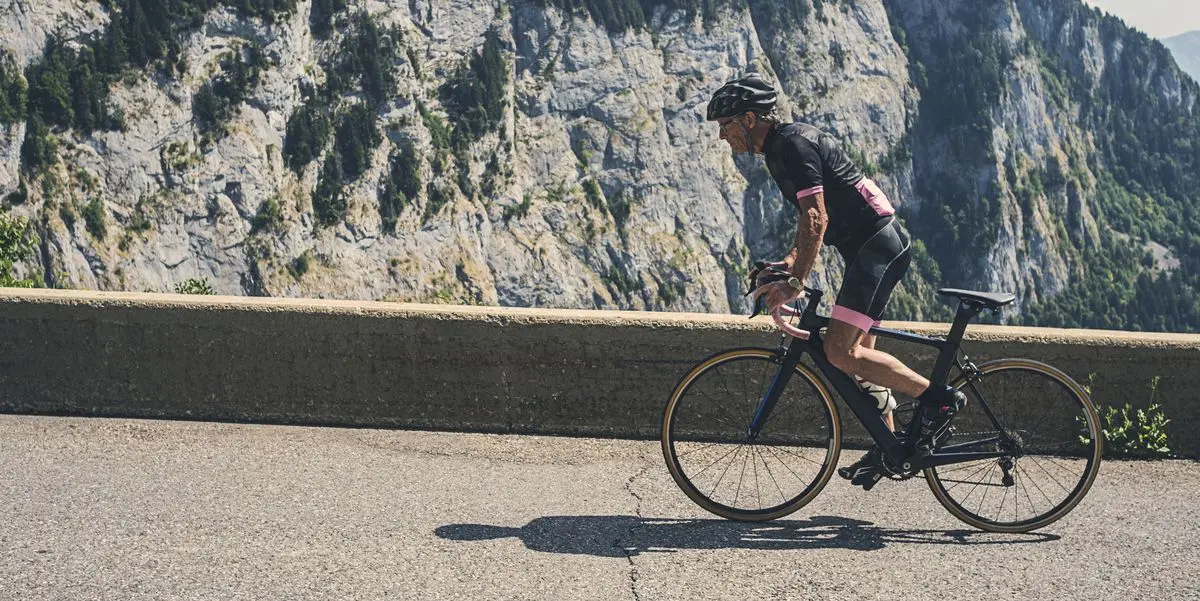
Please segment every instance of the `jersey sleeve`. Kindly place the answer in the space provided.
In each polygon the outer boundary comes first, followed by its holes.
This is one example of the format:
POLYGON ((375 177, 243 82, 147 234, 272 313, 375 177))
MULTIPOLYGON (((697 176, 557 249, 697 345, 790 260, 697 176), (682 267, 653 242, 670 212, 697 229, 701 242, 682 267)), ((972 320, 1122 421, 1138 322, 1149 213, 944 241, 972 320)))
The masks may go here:
POLYGON ((791 174, 791 179, 795 190, 795 197, 787 199, 793 202, 797 202, 802 198, 824 191, 823 183, 823 161, 817 145, 801 136, 792 136, 785 144, 784 150, 785 160, 791 174))

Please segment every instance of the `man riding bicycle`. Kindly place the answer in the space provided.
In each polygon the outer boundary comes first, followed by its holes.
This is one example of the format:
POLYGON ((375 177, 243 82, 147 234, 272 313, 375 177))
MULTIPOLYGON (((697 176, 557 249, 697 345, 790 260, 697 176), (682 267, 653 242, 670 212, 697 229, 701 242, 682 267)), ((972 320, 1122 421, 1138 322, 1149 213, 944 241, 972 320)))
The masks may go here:
MULTIPOLYGON (((897 390, 918 399, 922 414, 919 446, 931 449, 948 427, 952 417, 966 405, 966 395, 946 386, 935 386, 891 355, 875 349, 876 338, 867 332, 880 321, 893 290, 910 265, 909 236, 897 219, 889 199, 873 181, 863 176, 832 137, 807 123, 783 123, 776 108, 777 91, 758 74, 750 74, 725 84, 713 94, 707 109, 707 120, 719 122, 721 139, 726 141, 734 152, 764 154, 769 171, 785 198, 799 209, 800 216, 793 248, 777 265, 789 271, 792 278, 763 285, 754 291, 755 297, 764 297, 769 313, 800 297, 823 244, 835 247, 845 260, 845 271, 823 347, 831 364, 858 379, 861 386, 876 398, 880 413, 894 431, 891 411, 896 405, 890 390, 897 390)), ((882 478, 881 453, 875 447, 849 468, 841 470, 842 475, 868 491, 882 478)))

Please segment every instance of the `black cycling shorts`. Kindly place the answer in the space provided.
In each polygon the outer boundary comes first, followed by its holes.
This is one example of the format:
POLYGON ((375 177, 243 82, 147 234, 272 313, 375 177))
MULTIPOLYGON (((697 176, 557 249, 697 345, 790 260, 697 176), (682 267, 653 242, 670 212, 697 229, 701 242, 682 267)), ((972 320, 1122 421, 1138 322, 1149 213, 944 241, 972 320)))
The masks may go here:
POLYGON ((838 248, 846 262, 843 282, 832 313, 832 319, 848 323, 864 331, 879 323, 894 288, 909 266, 910 262, 910 238, 895 218, 891 217, 876 231, 868 236, 862 244, 849 249, 838 248))

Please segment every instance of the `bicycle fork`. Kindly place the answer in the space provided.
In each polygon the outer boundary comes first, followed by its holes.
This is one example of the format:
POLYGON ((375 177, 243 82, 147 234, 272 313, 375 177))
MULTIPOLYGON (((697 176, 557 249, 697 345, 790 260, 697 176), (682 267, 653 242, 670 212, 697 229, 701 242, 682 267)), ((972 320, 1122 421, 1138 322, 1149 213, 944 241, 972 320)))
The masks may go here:
POLYGON ((800 362, 803 351, 799 352, 783 352, 777 361, 779 368, 759 404, 747 432, 750 441, 756 440, 792 376, 796 366, 800 362))

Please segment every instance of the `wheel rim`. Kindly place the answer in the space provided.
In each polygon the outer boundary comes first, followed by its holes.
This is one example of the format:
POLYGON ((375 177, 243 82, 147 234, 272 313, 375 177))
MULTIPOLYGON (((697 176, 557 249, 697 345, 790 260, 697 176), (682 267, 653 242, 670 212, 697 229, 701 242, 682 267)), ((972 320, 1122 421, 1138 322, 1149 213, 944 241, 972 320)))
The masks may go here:
POLYGON ((1006 361, 982 366, 983 377, 969 385, 963 380, 955 384, 968 395, 969 406, 954 419, 955 434, 940 451, 1011 451, 1006 457, 950 465, 926 470, 926 477, 939 500, 959 518, 984 529, 1003 531, 1026 531, 1047 525, 1066 514, 1082 497, 1093 482, 1100 458, 1099 422, 1084 392, 1073 380, 1053 368, 1031 361, 1006 361), (977 400, 981 394, 1006 430, 1002 433, 997 431, 977 400))
POLYGON ((746 350, 715 357, 688 375, 671 398, 664 430, 664 451, 674 479, 689 496, 707 510, 732 519, 770 519, 793 512, 818 494, 832 472, 838 453, 837 421, 823 385, 802 366, 786 386, 776 407, 757 438, 749 439, 748 428, 755 411, 779 367, 770 351, 746 350))

